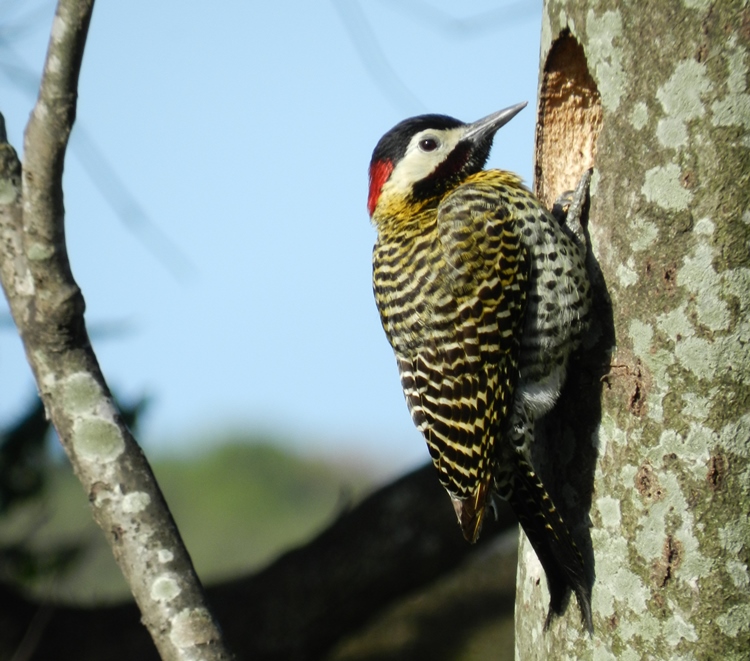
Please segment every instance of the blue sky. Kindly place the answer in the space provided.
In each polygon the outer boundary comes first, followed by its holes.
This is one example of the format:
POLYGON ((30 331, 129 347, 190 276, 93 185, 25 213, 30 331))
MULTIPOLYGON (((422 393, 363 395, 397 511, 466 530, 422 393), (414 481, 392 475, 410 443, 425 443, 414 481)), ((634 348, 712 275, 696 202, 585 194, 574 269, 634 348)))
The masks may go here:
MULTIPOLYGON (((530 106, 498 133, 489 166, 517 171, 530 183, 542 2, 504 0, 455 3, 444 0, 341 0, 256 3, 227 0, 212 5, 134 0, 126 3, 99 2, 95 8, 80 82, 78 115, 65 170, 66 229, 73 272, 84 293, 95 348, 109 385, 125 399, 147 394, 153 398, 138 437, 148 451, 191 447, 198 437, 231 429, 271 430, 310 452, 341 455, 397 471, 427 459, 426 449, 406 410, 392 353, 382 332, 371 292, 371 251, 375 236, 366 212, 367 165, 378 138, 403 117, 435 111, 470 121, 523 100, 530 106), (107 165, 113 169, 130 198, 108 176, 107 165)), ((47 0, 0 1, 0 106, 13 144, 21 150, 23 128, 34 101, 18 67, 41 71, 54 4, 47 0)), ((14 329, 0 324, 0 425, 13 418, 33 393, 33 383, 14 329)), ((0 320, 8 314, 3 300, 0 320)))

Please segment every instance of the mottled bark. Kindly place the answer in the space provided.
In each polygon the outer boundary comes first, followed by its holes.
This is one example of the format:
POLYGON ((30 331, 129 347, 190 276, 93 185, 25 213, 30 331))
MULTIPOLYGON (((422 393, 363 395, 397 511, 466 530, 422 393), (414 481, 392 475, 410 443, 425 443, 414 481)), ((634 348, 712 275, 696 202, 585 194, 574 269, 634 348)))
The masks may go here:
MULTIPOLYGON (((26 129, 23 165, 6 139, 3 125, 0 137, 0 271, 3 287, 48 415, 91 502, 94 518, 103 530, 141 610, 141 616, 163 659, 229 659, 188 555, 147 462, 115 406, 88 339, 84 319, 84 300, 70 270, 65 242, 62 178, 66 148, 76 111, 78 77, 94 0, 60 0, 52 27, 39 96, 26 129)), ((86 637, 87 631, 76 631, 76 635, 86 637)))
POLYGON ((565 468, 573 488, 563 491, 572 510, 589 511, 591 528, 581 535, 582 547, 590 540, 595 635, 583 633, 574 607, 544 635, 544 581, 526 542, 520 552, 516 618, 518 659, 747 659, 750 643, 750 356, 746 345, 750 337, 750 109, 750 10, 743 1, 674 0, 623 3, 612 0, 546 0, 542 38, 542 87, 537 154, 538 189, 546 196, 570 186, 592 157, 595 169, 591 192, 589 231, 603 281, 598 282, 599 340, 583 352, 584 369, 572 377, 581 386, 581 373, 595 376, 598 357, 609 356, 598 401, 576 402, 579 391, 567 389, 568 402, 578 406, 580 418, 562 417, 562 429, 576 435, 576 451, 558 459, 558 470, 565 468), (595 467, 592 478, 580 480, 581 465, 574 456, 595 467), (554 136, 561 142, 552 148, 544 143, 554 136))

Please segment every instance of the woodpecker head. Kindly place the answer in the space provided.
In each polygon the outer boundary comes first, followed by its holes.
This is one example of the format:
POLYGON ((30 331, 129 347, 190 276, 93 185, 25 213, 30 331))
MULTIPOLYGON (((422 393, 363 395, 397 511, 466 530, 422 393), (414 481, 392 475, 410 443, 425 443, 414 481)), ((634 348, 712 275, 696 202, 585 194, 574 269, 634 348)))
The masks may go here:
POLYGON ((370 185, 368 199, 368 209, 371 217, 381 202, 394 201, 415 203, 440 196, 469 175, 481 170, 488 159, 495 133, 526 106, 525 102, 502 110, 470 124, 465 124, 449 116, 432 114, 418 116, 400 122, 380 139, 373 153, 369 171, 370 185))

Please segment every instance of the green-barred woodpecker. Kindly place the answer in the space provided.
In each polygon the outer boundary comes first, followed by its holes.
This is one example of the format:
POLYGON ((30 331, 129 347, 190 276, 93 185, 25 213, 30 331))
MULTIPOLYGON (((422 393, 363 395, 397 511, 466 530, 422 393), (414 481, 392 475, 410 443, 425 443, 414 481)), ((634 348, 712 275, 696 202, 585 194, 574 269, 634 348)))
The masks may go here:
POLYGON ((513 173, 500 170, 483 170, 496 132, 527 104, 521 103, 468 124, 445 115, 428 114, 404 120, 382 136, 373 153, 369 171, 368 209, 378 235, 373 254, 373 288, 383 327, 395 354, 405 396, 413 421, 424 436, 441 483, 449 493, 465 538, 474 543, 494 494, 509 501, 544 568, 550 594, 548 625, 553 614, 562 614, 568 587, 576 594, 586 626, 591 631, 590 586, 580 554, 567 527, 533 467, 531 455, 535 421, 552 409, 564 384, 568 360, 587 328, 591 298, 585 264, 586 246, 581 236, 550 213, 513 173))

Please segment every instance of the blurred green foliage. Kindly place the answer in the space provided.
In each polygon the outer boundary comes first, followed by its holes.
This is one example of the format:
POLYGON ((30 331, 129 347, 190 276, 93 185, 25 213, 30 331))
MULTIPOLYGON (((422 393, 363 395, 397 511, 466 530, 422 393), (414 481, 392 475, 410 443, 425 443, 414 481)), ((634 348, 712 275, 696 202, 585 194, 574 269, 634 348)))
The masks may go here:
MULTIPOLYGON (((54 438, 41 398, 34 397, 16 422, 0 430, 0 580, 28 586, 50 581, 66 575, 80 559, 85 549, 85 543, 78 539, 58 539, 48 544, 38 544, 36 538, 39 531, 45 526, 50 517, 44 510, 45 499, 54 498, 47 490, 56 471, 64 470, 63 465, 54 459, 52 450, 54 438)), ((119 407, 123 418, 133 429, 148 402, 144 397, 132 404, 119 407)))
MULTIPOLYGON (((48 446, 49 426, 42 401, 35 397, 16 423, 0 431, 0 521, 39 497, 44 491, 49 463, 48 446)), ((42 549, 34 549, 28 541, 32 535, 36 522, 31 519, 26 529, 22 529, 23 534, 6 539, 0 534, 0 579, 13 582, 32 583, 44 577, 63 574, 74 562, 79 555, 80 548, 79 544, 64 542, 42 549)))
MULTIPOLYGON (((296 454, 284 449, 281 441, 249 433, 237 433, 205 438, 199 445, 207 450, 187 457, 158 456, 150 462, 200 576, 206 582, 253 570, 282 551, 303 542, 326 525, 372 482, 362 470, 296 454)), ((84 602, 118 599, 129 593, 102 534, 93 522, 87 498, 65 458, 52 451, 54 440, 41 405, 37 400, 15 425, 0 434, 0 580, 14 582, 41 596, 84 602)), ((130 427, 135 428, 147 402, 142 399, 121 409, 130 427)))
POLYGON ((336 515, 371 484, 371 478, 361 471, 316 458, 300 456, 285 449, 282 442, 247 433, 207 439, 206 447, 213 448, 201 456, 185 459, 156 459, 152 465, 198 571, 204 580, 211 580, 255 568, 270 560, 281 551, 302 543, 330 523, 336 515))
POLYGON ((4 515, 12 507, 38 494, 42 490, 44 479, 44 468, 46 461, 45 443, 49 426, 41 400, 36 397, 17 422, 4 430, 0 430, 0 516, 4 515))

